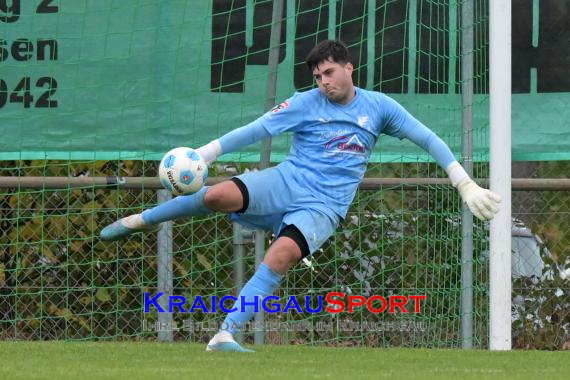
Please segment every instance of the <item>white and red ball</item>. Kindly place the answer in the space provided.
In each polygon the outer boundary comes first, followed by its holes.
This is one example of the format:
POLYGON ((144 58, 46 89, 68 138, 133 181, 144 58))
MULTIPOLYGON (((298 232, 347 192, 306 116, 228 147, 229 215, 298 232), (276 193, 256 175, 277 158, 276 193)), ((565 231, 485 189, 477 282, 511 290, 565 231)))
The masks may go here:
POLYGON ((186 147, 179 147, 171 150, 165 154, 160 163, 159 170, 159 176, 161 184, 175 195, 188 195, 199 191, 205 183, 208 176, 208 169, 207 165, 201 156, 193 149, 186 147))

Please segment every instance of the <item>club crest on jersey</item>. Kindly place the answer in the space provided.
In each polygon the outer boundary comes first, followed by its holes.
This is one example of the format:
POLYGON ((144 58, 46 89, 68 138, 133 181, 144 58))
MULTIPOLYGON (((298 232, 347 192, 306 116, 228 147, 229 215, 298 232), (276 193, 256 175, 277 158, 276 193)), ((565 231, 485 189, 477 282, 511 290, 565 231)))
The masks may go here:
POLYGON ((368 116, 359 116, 358 119, 358 125, 362 127, 365 127, 367 125, 369 120, 368 116))
POLYGON ((357 135, 354 135, 350 137, 344 136, 339 136, 335 137, 328 141, 325 145, 325 149, 330 152, 339 153, 344 153, 362 155, 366 154, 366 149, 365 145, 361 142, 357 135))
POLYGON ((289 105, 289 103, 285 101, 274 107, 271 111, 271 112, 276 113, 282 110, 283 109, 287 108, 289 105))

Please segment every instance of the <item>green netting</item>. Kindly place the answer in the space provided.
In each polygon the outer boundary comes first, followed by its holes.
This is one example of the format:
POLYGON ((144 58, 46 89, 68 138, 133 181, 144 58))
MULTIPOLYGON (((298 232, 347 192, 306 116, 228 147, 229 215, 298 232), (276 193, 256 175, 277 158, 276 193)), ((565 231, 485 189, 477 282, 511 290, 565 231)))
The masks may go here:
MULTIPOLYGON (((3 286, 0 300, 2 337, 10 339, 107 339, 152 338, 157 335, 141 331, 143 318, 152 323, 158 319, 156 312, 146 315, 143 311, 143 292, 157 293, 157 239, 155 234, 134 237, 120 243, 105 243, 96 238, 102 226, 127 213, 138 212, 156 203, 156 191, 129 192, 89 187, 82 189, 67 189, 23 191, 15 189, 3 192, 1 248, 3 252, 0 276, 3 286)), ((365 311, 337 316, 324 312, 315 315, 295 313, 268 315, 267 321, 364 321, 368 322, 409 320, 425 322, 429 330, 415 333, 395 331, 380 333, 335 331, 331 332, 269 332, 267 339, 271 343, 292 342, 322 344, 356 344, 454 347, 459 345, 459 282, 460 264, 457 253, 461 242, 458 220, 459 206, 455 191, 447 186, 419 187, 412 192, 397 187, 360 192, 353 208, 337 233, 313 258, 315 271, 301 265, 290 273, 277 295, 285 298, 291 295, 324 295, 331 290, 363 295, 426 294, 428 301, 424 303, 420 314, 409 316, 381 314, 375 315, 365 311)), ((225 216, 217 215, 209 218, 177 221, 173 229, 173 293, 188 297, 234 294, 236 260, 234 256, 232 226, 225 216)), ((99 175, 113 171, 117 174, 153 176, 156 172, 154 163, 136 162, 77 163, 49 161, 13 162, 2 169, 2 175, 99 175)), ((399 164, 373 168, 378 176, 442 175, 432 165, 419 164, 413 167, 399 164)), ((175 313, 174 319, 181 324, 183 320, 220 322, 223 315, 197 312, 192 314, 175 313)), ((204 341, 212 334, 208 331, 176 333, 174 338, 204 341)), ((252 275, 253 266, 253 244, 247 247, 244 262, 247 276, 252 275)), ((485 231, 477 233, 483 248, 485 231)), ((481 308, 477 319, 486 317, 481 308)), ((481 264, 483 282, 486 265, 481 264)))
MULTIPOLYGON (((34 107, 43 90, 30 90, 35 102, 6 101, 2 108, 0 158, 13 160, 1 162, 0 176, 156 176, 156 161, 164 151, 178 145, 197 146, 255 118, 263 110, 272 1, 104 1, 61 0, 56 13, 37 13, 31 2, 22 3, 19 20, 1 25, 5 42, 21 38, 57 38, 58 60, 16 62, 11 57, 0 63, 7 90, 0 88, 0 100, 17 85, 19 79, 29 75, 31 88, 40 76, 56 77, 58 106, 45 109, 34 107)), ((156 190, 122 190, 99 187, 46 189, 40 186, 36 189, 0 189, 0 339, 156 339, 157 333, 142 331, 143 320, 157 322, 157 313, 143 313, 144 292, 157 292, 158 246, 156 234, 134 236, 121 243, 103 243, 97 237, 102 227, 123 215, 139 212, 158 203, 156 190)), ((426 323, 426 331, 387 331, 267 332, 267 343, 434 347, 461 347, 460 268, 461 232, 459 199, 454 189, 446 186, 418 186, 411 190, 387 186, 358 193, 349 214, 333 238, 313 257, 314 271, 300 264, 288 275, 277 295, 323 295, 331 290, 363 295, 426 294, 420 314, 372 314, 366 311, 342 315, 295 313, 267 315, 268 321, 413 321, 426 323)), ((461 136, 459 25, 459 3, 454 1, 363 1, 286 0, 277 96, 278 100, 313 86, 302 62, 308 48, 324 37, 338 37, 348 42, 357 67, 355 81, 359 86, 388 92, 444 137, 458 153, 461 136)), ((232 225, 223 214, 206 218, 176 221, 172 229, 173 293, 188 297, 233 294, 236 290, 236 265, 245 264, 247 278, 254 272, 253 244, 247 245, 243 261, 235 259, 232 225)), ((514 113, 515 153, 520 158, 565 158, 563 117, 554 118, 545 105, 564 104, 566 94, 533 94, 514 97, 514 108, 531 112, 514 113), (546 134, 524 119, 528 114, 557 132, 546 134)), ((534 334, 543 336, 541 347, 558 347, 559 340, 568 336, 567 327, 543 328, 553 317, 537 294, 548 288, 560 322, 568 318, 567 294, 557 295, 561 282, 556 275, 552 281, 529 290, 522 279, 518 291, 526 300, 516 327, 521 348, 534 334)), ((486 151, 487 143, 488 67, 487 2, 477 0, 475 4, 474 140, 476 151, 475 177, 487 178, 486 151)), ((520 217, 547 238, 549 248, 560 261, 549 261, 553 269, 568 256, 568 198, 553 192, 544 197, 534 194, 522 202, 520 217)), ((444 173, 412 145, 382 138, 373 160, 385 163, 371 166, 367 177, 445 177, 444 173)), ((488 284, 487 224, 474 223, 474 347, 487 346, 488 284)), ((225 157, 227 162, 213 167, 211 175, 227 175, 256 167, 258 145, 244 152, 225 157)), ((174 321, 222 321, 223 314, 174 313, 174 321)), ((213 332, 174 332, 174 340, 206 342, 213 332)), ((277 162, 286 154, 289 136, 274 141, 272 158, 277 162)), ((564 116, 567 107, 560 107, 554 114, 564 116)))

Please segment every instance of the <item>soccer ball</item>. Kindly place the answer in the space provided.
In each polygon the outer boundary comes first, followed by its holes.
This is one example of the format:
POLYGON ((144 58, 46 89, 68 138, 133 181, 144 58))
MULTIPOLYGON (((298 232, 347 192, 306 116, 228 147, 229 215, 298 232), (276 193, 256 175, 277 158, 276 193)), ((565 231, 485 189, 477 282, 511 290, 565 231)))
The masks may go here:
POLYGON ((207 165, 201 156, 193 149, 185 147, 179 147, 171 150, 165 154, 160 163, 159 170, 159 176, 161 184, 175 195, 186 195, 194 193, 200 190, 205 183, 208 175, 208 169, 207 165))

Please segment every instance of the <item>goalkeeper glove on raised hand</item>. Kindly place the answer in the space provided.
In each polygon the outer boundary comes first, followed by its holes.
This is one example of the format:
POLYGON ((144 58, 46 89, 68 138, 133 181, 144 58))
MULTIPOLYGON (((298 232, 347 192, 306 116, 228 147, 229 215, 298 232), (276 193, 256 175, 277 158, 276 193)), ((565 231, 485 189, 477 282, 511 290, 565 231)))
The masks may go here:
POLYGON ((452 183, 458 190, 462 199, 467 205, 472 213, 480 220, 491 220, 499 210, 499 204, 501 201, 501 197, 497 194, 489 190, 480 187, 473 181, 458 162, 453 162, 446 170, 452 183))

